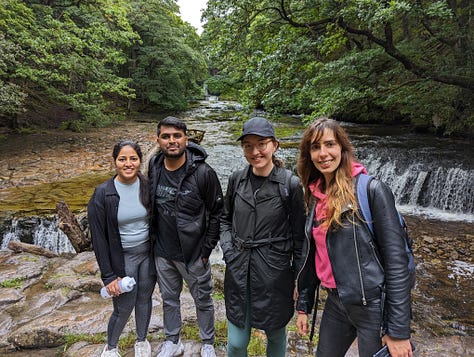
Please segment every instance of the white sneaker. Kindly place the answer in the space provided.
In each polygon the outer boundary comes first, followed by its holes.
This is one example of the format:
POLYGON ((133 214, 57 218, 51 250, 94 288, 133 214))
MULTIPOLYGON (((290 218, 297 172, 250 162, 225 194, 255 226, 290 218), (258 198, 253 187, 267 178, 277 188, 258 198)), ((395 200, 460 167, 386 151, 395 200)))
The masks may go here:
POLYGON ((157 357, 174 357, 182 355, 184 351, 184 345, 179 340, 176 344, 171 341, 165 341, 165 342, 162 346, 161 352, 159 353, 157 357))
POLYGON ((135 357, 151 357, 151 347, 148 341, 146 340, 139 342, 135 342, 134 349, 135 357))
POLYGON ((101 357, 121 357, 120 352, 119 354, 118 348, 114 348, 110 350, 107 349, 108 347, 106 344, 101 354, 101 357))
POLYGON ((201 350, 201 356, 204 357, 216 357, 215 349, 214 349, 213 345, 209 344, 203 344, 201 350))

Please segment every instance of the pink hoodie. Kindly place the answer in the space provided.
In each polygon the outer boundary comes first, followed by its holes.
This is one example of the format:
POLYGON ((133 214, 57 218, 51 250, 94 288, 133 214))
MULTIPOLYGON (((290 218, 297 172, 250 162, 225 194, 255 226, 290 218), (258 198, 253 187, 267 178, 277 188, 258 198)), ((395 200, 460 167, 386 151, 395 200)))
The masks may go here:
MULTIPOLYGON (((315 258, 316 272, 322 286, 328 288, 336 288, 336 284, 328 254, 326 242, 327 226, 319 224, 315 228, 313 225, 312 235, 316 245, 316 253, 315 258)), ((321 179, 316 182, 310 184, 309 188, 318 201, 315 208, 315 220, 321 224, 327 217, 327 195, 321 192, 321 179)), ((352 164, 352 178, 360 173, 367 173, 367 171, 363 165, 354 161, 352 164)))

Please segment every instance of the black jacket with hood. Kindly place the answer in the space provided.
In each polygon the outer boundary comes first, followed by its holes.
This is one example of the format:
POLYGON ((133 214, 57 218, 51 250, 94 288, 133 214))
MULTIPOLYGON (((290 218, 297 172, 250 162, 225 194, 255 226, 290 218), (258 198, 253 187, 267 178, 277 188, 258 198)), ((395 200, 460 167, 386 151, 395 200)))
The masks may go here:
MULTIPOLYGON (((382 291, 386 296, 384 303, 384 316, 385 333, 394 338, 405 339, 410 337, 411 302, 410 287, 410 278, 408 272, 408 260, 405 250, 404 234, 400 225, 393 195, 389 187, 381 181, 374 179, 369 186, 369 202, 371 209, 376 240, 372 239, 368 226, 349 210, 343 213, 343 227, 329 229, 326 238, 328 253, 340 300, 346 306, 363 304, 372 299, 383 298, 382 291)), ((314 216, 315 200, 310 208, 306 225, 306 240, 304 245, 305 259, 297 279, 298 293, 297 310, 310 313, 314 302, 315 290, 319 285, 315 269, 315 246, 312 234, 312 227, 314 216)))
MULTIPOLYGON (((185 152, 186 157, 184 177, 178 186, 175 202, 176 220, 178 234, 182 251, 187 266, 201 257, 208 258, 219 240, 220 217, 223 204, 223 196, 221 186, 215 171, 205 162, 207 154, 203 148, 193 142, 189 142, 185 152)), ((164 155, 160 152, 151 159, 148 168, 148 173, 150 188, 151 216, 150 232, 152 239, 159 239, 156 215, 155 194, 160 177, 164 169, 164 155)))
POLYGON ((297 176, 291 175, 289 196, 286 200, 290 207, 286 207, 280 191, 280 185, 285 183, 289 171, 276 166, 255 196, 250 183, 250 166, 242 171, 235 172, 230 176, 221 223, 221 245, 226 263, 226 268, 224 286, 227 318, 235 325, 242 328, 245 320, 247 297, 251 306, 250 323, 252 327, 270 331, 284 327, 294 314, 293 296, 295 276, 295 262, 301 260, 302 245, 304 241, 304 229, 305 213, 302 187, 297 176))

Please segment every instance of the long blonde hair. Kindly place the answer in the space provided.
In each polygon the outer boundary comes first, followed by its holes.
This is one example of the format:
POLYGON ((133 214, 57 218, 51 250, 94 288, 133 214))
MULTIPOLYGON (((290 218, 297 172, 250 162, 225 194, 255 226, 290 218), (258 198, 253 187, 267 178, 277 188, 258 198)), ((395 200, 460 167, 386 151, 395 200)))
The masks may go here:
POLYGON ((311 193, 309 187, 310 184, 321 179, 322 189, 328 197, 327 216, 328 218, 325 223, 329 226, 342 226, 341 215, 345 208, 350 207, 357 212, 357 205, 352 178, 352 164, 355 160, 354 149, 345 130, 341 127, 337 121, 325 117, 321 117, 314 121, 304 132, 299 148, 299 155, 297 165, 297 170, 305 190, 304 196, 307 207, 310 207, 311 193), (333 179, 329 182, 325 182, 325 178, 321 172, 317 170, 311 159, 311 147, 312 143, 319 141, 324 134, 325 128, 332 131, 337 141, 341 146, 341 161, 339 166, 336 170, 333 179))

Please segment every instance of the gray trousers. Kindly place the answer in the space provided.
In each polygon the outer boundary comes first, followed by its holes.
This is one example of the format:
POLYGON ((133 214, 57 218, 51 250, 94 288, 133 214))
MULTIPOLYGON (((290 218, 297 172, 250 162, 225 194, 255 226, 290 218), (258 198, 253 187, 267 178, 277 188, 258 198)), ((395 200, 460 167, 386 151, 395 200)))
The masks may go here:
POLYGON ((167 339, 174 343, 178 342, 182 324, 180 306, 180 296, 183 286, 183 280, 185 281, 193 298, 196 307, 197 321, 200 331, 200 337, 203 343, 213 344, 215 332, 214 323, 214 306, 211 294, 213 286, 211 275, 211 266, 209 262, 204 266, 200 259, 189 265, 187 270, 184 262, 170 260, 160 257, 155 257, 156 268, 158 275, 158 282, 163 303, 163 309, 164 331, 167 339))
POLYGON ((107 343, 110 349, 117 347, 120 336, 134 308, 135 308, 135 320, 137 341, 144 341, 146 338, 150 321, 152 308, 152 296, 156 281, 156 277, 150 274, 153 261, 150 257, 150 243, 148 242, 135 247, 124 249, 125 270, 127 275, 134 278, 137 283, 131 292, 121 294, 117 297, 113 297, 113 312, 109 320, 107 332, 107 343))

